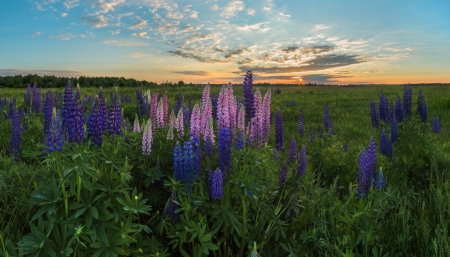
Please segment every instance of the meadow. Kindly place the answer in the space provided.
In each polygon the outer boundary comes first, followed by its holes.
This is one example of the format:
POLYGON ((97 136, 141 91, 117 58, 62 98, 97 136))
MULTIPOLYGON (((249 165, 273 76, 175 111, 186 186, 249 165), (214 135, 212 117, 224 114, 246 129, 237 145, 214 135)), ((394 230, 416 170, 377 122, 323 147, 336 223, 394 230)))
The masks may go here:
POLYGON ((367 85, 351 87, 325 86, 255 85, 247 73, 244 83, 225 86, 202 86, 126 88, 90 88, 68 84, 64 89, 23 89, 0 88, 0 256, 348 256, 448 256, 450 252, 450 174, 450 87, 442 85, 367 85))

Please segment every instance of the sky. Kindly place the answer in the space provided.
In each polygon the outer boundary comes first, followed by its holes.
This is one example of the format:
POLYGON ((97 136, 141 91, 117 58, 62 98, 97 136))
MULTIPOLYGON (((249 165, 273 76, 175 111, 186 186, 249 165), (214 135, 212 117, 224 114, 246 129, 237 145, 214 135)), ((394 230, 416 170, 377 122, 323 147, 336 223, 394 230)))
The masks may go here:
POLYGON ((254 82, 285 83, 326 83, 330 84, 369 83, 399 84, 410 83, 450 82, 450 1, 396 0, 361 1, 349 0, 177 0, 16 0, 0 2, 0 76, 23 74, 32 74, 76 77, 81 76, 108 76, 140 79, 160 83, 164 81, 203 83, 242 82, 247 69, 254 73, 254 82))

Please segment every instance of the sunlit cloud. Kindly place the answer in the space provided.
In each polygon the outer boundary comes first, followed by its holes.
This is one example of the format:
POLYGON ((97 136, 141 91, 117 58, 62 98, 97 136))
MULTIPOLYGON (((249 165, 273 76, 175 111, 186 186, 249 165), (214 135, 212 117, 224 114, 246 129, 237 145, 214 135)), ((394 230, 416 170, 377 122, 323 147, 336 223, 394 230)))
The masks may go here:
POLYGON ((68 41, 76 36, 72 35, 74 34, 69 33, 65 33, 63 34, 51 35, 47 35, 48 38, 53 38, 58 39, 62 41, 68 41))
POLYGON ((246 25, 241 27, 237 27, 238 30, 245 31, 256 31, 265 32, 271 29, 267 27, 268 22, 261 22, 256 24, 250 25, 246 25))
POLYGON ((36 32, 32 35, 32 39, 33 38, 40 36, 42 33, 38 31, 36 32))
POLYGON ((329 28, 331 27, 323 24, 317 24, 319 25, 315 25, 314 28, 315 31, 322 30, 324 30, 329 28))
POLYGON ((129 29, 142 29, 146 27, 147 27, 148 23, 148 21, 147 20, 144 20, 137 22, 133 24, 130 27, 129 25, 129 29))
POLYGON ((129 54, 128 57, 133 58, 140 58, 145 57, 150 55, 148 54, 144 54, 139 52, 136 52, 129 54))
POLYGON ((87 16, 83 17, 84 20, 86 24, 90 25, 91 27, 98 28, 104 27, 108 25, 108 23, 106 19, 103 15, 99 15, 101 16, 87 16))
POLYGON ((245 6, 244 2, 239 0, 232 0, 223 8, 221 14, 219 15, 225 18, 231 18, 237 15, 238 12, 244 10, 245 6))
POLYGON ((147 36, 147 32, 136 32, 132 34, 132 36, 139 37, 147 39, 151 39, 149 38, 151 37, 147 36))
POLYGON ((121 33, 121 30, 109 30, 109 31, 112 35, 116 35, 121 33))
POLYGON ((79 6, 79 2, 81 1, 78 0, 65 0, 63 4, 64 5, 67 10, 68 8, 68 10, 76 7, 79 6))
POLYGON ((65 17, 69 14, 66 13, 61 13, 61 17, 65 17))
POLYGON ((141 41, 129 40, 106 40, 102 42, 104 43, 102 44, 117 46, 122 46, 133 47, 149 45, 146 43, 141 41))
POLYGON ((186 75, 201 76, 207 76, 211 73, 207 71, 172 71, 172 73, 177 73, 186 75))

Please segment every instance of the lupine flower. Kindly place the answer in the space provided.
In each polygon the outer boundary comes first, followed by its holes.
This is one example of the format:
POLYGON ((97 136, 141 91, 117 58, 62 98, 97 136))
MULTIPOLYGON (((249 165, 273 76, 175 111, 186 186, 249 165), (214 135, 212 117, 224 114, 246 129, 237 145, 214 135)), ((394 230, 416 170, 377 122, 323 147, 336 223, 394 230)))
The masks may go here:
POLYGON ((292 136, 290 143, 288 157, 288 162, 291 163, 295 162, 297 158, 297 145, 296 140, 294 136, 292 136))
POLYGON ((304 175, 306 171, 307 165, 307 158, 306 147, 307 146, 303 145, 299 154, 299 165, 298 167, 297 176, 300 177, 304 175))
POLYGON ((211 138, 206 138, 205 143, 205 152, 208 156, 212 157, 213 155, 213 143, 211 142, 211 138))
POLYGON ((403 101, 404 113, 405 117, 410 117, 412 113, 412 88, 409 84, 408 86, 405 86, 403 96, 403 101))
POLYGON ((51 125, 48 132, 47 136, 47 140, 46 144, 48 148, 47 149, 49 153, 56 151, 62 151, 62 147, 63 143, 62 138, 62 131, 59 116, 55 107, 54 107, 52 111, 52 114, 51 125))
POLYGON ((228 102, 228 106, 229 116, 228 114, 229 120, 229 127, 232 134, 233 135, 235 134, 236 130, 237 121, 236 118, 236 113, 237 107, 235 99, 233 92, 233 88, 231 83, 228 83, 228 84, 226 88, 228 102))
POLYGON ((200 139, 197 137, 196 137, 191 134, 192 142, 192 143, 195 148, 195 168, 197 179, 199 179, 201 174, 201 154, 200 139))
POLYGON ((370 112, 372 124, 372 127, 377 128, 379 127, 379 117, 374 100, 372 98, 370 101, 370 112))
POLYGON ((140 125, 139 121, 138 116, 139 115, 135 114, 135 118, 133 126, 133 132, 137 133, 141 132, 140 125))
POLYGON ((177 211, 179 208, 180 207, 178 203, 178 199, 176 191, 172 191, 172 194, 170 198, 169 205, 169 215, 172 220, 177 221, 178 221, 180 215, 177 211))
POLYGON ((158 93, 156 92, 152 94, 150 104, 150 111, 149 116, 152 122, 153 126, 155 126, 156 128, 157 122, 157 116, 158 98, 158 93))
POLYGON ((357 196, 361 198, 365 198, 367 197, 371 182, 370 179, 370 171, 368 167, 369 166, 367 162, 367 152, 365 148, 363 148, 360 153, 359 162, 358 184, 357 196))
POLYGON ((213 201, 220 200, 223 196, 223 176, 222 171, 218 168, 212 172, 210 182, 210 194, 211 198, 213 201))
POLYGON ((244 135, 242 130, 238 130, 235 142, 235 146, 236 150, 242 150, 244 147, 244 135))
POLYGON ((302 109, 300 109, 300 113, 298 119, 298 127, 300 136, 304 136, 304 121, 303 116, 302 109))
POLYGON ((150 118, 147 122, 146 126, 145 124, 142 140, 142 151, 144 156, 146 156, 150 155, 151 151, 151 147, 153 139, 152 130, 152 124, 150 118))
POLYGON ((384 129, 383 127, 383 129, 380 136, 380 152, 382 155, 386 155, 387 144, 387 140, 386 133, 384 129))
POLYGON ((178 114, 174 123, 174 127, 177 132, 178 138, 180 138, 180 139, 184 137, 184 118, 182 109, 180 108, 178 112, 178 114))
POLYGON ((94 145, 101 146, 102 144, 102 140, 103 130, 102 132, 103 120, 102 111, 101 109, 100 100, 98 96, 96 96, 94 102, 91 113, 88 120, 87 127, 87 131, 92 141, 93 146, 94 145))
POLYGON ((100 87, 99 94, 98 93, 99 111, 100 109, 98 120, 99 118, 99 124, 100 124, 99 128, 102 134, 106 131, 107 127, 107 112, 106 101, 103 94, 102 87, 100 87))
POLYGON ((253 84, 252 72, 251 71, 247 71, 246 77, 244 79, 243 85, 245 108, 246 121, 249 122, 251 121, 251 118, 253 118, 255 114, 254 101, 254 96, 252 92, 253 84))
POLYGON ((237 129, 243 132, 245 131, 245 110, 243 105, 240 105, 238 113, 237 122, 237 129))
POLYGON ((386 156, 390 158, 393 156, 393 143, 391 135, 390 135, 387 140, 386 149, 386 156))
POLYGON ((277 113, 276 118, 275 133, 276 145, 276 149, 278 150, 282 150, 284 147, 284 143, 283 126, 282 115, 280 109, 277 113))
POLYGON ((329 111, 328 102, 327 102, 324 109, 324 129, 326 133, 329 133, 329 128, 330 130, 329 123, 329 111))
POLYGON ((343 148, 345 152, 348 152, 348 144, 346 143, 344 143, 343 148))
POLYGON ((32 94, 31 87, 28 83, 26 90, 26 94, 24 96, 24 101, 27 108, 27 110, 28 112, 31 108, 31 96, 32 94))
MULTIPOLYGON (((73 95, 72 84, 70 80, 69 80, 66 85, 64 92, 64 99, 62 109, 62 126, 64 134, 64 138, 69 139, 69 138, 73 140, 73 139, 75 132, 75 124, 74 126, 75 120, 75 113, 73 99, 73 95)), ((70 141, 68 142, 72 142, 74 141, 70 141)))
POLYGON ((171 123, 169 123, 169 127, 167 136, 167 140, 172 140, 174 139, 173 128, 173 124, 171 123))
POLYGON ((381 167, 376 181, 376 183, 375 187, 378 191, 380 189, 385 189, 386 187, 384 177, 384 175, 381 169, 381 167))
POLYGON ((387 122, 389 118, 389 101, 384 95, 382 91, 380 93, 379 113, 380 115, 380 120, 387 122))
POLYGON ((179 141, 177 141, 175 146, 174 149, 174 155, 173 153, 174 161, 174 166, 173 164, 174 170, 174 178, 177 180, 183 180, 183 156, 181 147, 179 143, 179 141))
POLYGON ((19 111, 17 107, 14 107, 14 109, 12 117, 12 129, 11 138, 10 149, 10 153, 12 157, 13 163, 18 163, 20 158, 20 152, 21 132, 22 130, 20 120, 20 115, 19 111))
POLYGON ((208 119, 212 119, 213 108, 212 105, 210 94, 210 87, 208 83, 204 88, 203 91, 202 95, 201 114, 202 112, 201 119, 201 134, 203 135, 204 132, 206 128, 208 119))
POLYGON ((397 97, 395 109, 395 116, 398 122, 403 122, 404 118, 404 110, 402 102, 400 96, 397 95, 397 97))
POLYGON ((251 119, 250 126, 250 138, 252 142, 256 143, 256 146, 259 147, 265 142, 264 133, 264 129, 265 111, 262 100, 261 95, 259 88, 257 88, 254 96, 254 100, 255 116, 251 119))
POLYGON ((226 128, 230 129, 230 121, 229 102, 227 96, 227 91, 225 85, 223 85, 221 90, 219 94, 218 105, 217 109, 218 113, 218 130, 220 130, 224 128, 226 128))
POLYGON ((35 81, 32 90, 32 98, 33 106, 32 104, 33 110, 33 111, 37 113, 41 113, 41 97, 39 88, 37 88, 37 85, 35 81))
POLYGON ((439 120, 437 116, 435 116, 432 124, 432 132, 433 132, 437 134, 441 133, 440 132, 440 124, 439 120))
POLYGON ((313 128, 311 126, 310 131, 310 141, 311 143, 315 142, 315 133, 313 128))
POLYGON ((73 110, 74 114, 73 121, 74 128, 73 129, 74 134, 69 134, 69 142, 80 143, 83 141, 84 137, 84 130, 83 111, 83 107, 80 93, 80 89, 78 85, 75 95, 73 106, 73 110))
POLYGON ((157 128, 164 128, 165 126, 164 108, 163 102, 161 98, 157 106, 156 115, 157 128))
POLYGON ((366 163, 368 170, 370 178, 370 181, 375 181, 376 177, 377 164, 376 151, 376 146, 375 141, 373 137, 371 137, 367 152, 367 159, 366 163))
POLYGON ((271 95, 271 91, 269 87, 263 99, 261 115, 262 113, 262 123, 263 137, 263 141, 264 143, 268 143, 270 135, 270 126, 271 122, 270 119, 271 95))
POLYGON ((191 140, 184 142, 183 153, 183 181, 187 192, 191 192, 193 184, 195 171, 195 164, 193 147, 192 142, 191 140))
POLYGON ((169 108, 168 101, 167 90, 164 95, 162 100, 163 110, 163 115, 164 125, 167 122, 169 113, 169 108))
POLYGON ((199 138, 201 133, 201 110, 198 104, 196 104, 193 109, 192 115, 191 116, 190 129, 190 133, 194 135, 195 137, 199 138))
POLYGON ((216 120, 218 120, 218 113, 217 109, 218 105, 218 95, 215 95, 211 97, 212 108, 213 114, 213 118, 216 120))
POLYGON ((175 101, 174 108, 174 113, 179 113, 179 111, 182 107, 183 103, 183 97, 180 91, 178 94, 178 97, 176 103, 175 101))
POLYGON ((231 157, 232 135, 229 129, 228 128, 224 128, 219 131, 218 149, 219 147, 219 157, 220 169, 228 176, 230 172, 230 168, 231 164, 230 161, 231 157))
POLYGON ((281 166, 279 180, 279 184, 282 185, 286 182, 287 178, 287 167, 286 162, 283 162, 281 166))
POLYGON ((319 129, 318 136, 319 138, 323 138, 323 130, 321 126, 319 129))
POLYGON ((275 148, 274 153, 273 159, 276 161, 278 161, 279 157, 278 149, 277 151, 275 148))
POLYGON ((47 135, 50 129, 52 123, 52 119, 53 107, 54 107, 53 102, 52 92, 50 91, 51 90, 47 91, 44 104, 44 134, 47 135))
POLYGON ((398 139, 398 125, 397 121, 395 117, 394 116, 391 122, 391 132, 392 142, 396 142, 398 139))
POLYGON ((425 100, 423 95, 421 91, 419 91, 418 102, 418 106, 417 113, 421 116, 421 120, 422 122, 426 122, 427 120, 427 108, 425 100))
POLYGON ((121 135, 121 110, 119 101, 117 91, 115 91, 112 98, 112 101, 109 113, 108 126, 108 131, 110 135, 121 135))

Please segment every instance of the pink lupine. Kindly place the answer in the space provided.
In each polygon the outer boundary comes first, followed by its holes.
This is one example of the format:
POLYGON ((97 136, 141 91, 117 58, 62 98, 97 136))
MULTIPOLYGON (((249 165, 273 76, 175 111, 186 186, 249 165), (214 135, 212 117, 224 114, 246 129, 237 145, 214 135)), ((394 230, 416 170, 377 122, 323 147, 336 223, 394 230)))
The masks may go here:
POLYGON ((270 88, 269 88, 266 93, 263 100, 263 125, 262 123, 263 131, 263 138, 265 143, 268 143, 270 135, 270 116, 271 96, 271 92, 270 88))
POLYGON ((150 118, 152 122, 153 126, 157 125, 156 124, 156 122, 157 116, 156 118, 157 113, 157 109, 158 101, 157 103, 158 95, 156 91, 155 93, 153 93, 151 97, 150 108, 150 118))
POLYGON ((228 103, 229 113, 228 112, 230 124, 229 128, 233 136, 237 128, 236 127, 236 103, 235 98, 233 92, 233 88, 231 83, 228 83, 226 90, 227 92, 228 103))
POLYGON ((174 110, 172 110, 171 114, 170 114, 168 122, 170 126, 171 125, 174 126, 175 121, 176 117, 174 113, 174 110))
POLYGON ((207 121, 207 125, 205 130, 204 133, 204 137, 203 137, 205 141, 210 140, 211 145, 214 145, 215 142, 214 137, 213 121, 212 118, 209 118, 207 121))
POLYGON ((201 112, 200 108, 198 104, 194 104, 196 105, 193 107, 192 115, 191 113, 190 128, 190 133, 198 138, 200 138, 201 126, 201 112))
POLYGON ((172 140, 174 139, 173 128, 173 123, 169 123, 169 127, 167 136, 167 140, 172 140))
POLYGON ((174 127, 177 132, 178 136, 178 138, 183 138, 184 136, 184 118, 182 108, 180 108, 178 112, 178 114, 176 118, 174 123, 174 127))
POLYGON ((206 128, 208 119, 211 119, 212 121, 212 102, 210 98, 207 98, 205 103, 203 105, 202 103, 201 120, 201 134, 203 135, 206 128))
POLYGON ((167 91, 166 91, 164 96, 163 97, 162 102, 163 100, 163 115, 164 123, 166 123, 168 119, 169 112, 167 111, 169 110, 168 103, 167 91))
POLYGON ((257 88, 254 95, 254 107, 256 111, 261 106, 262 102, 262 98, 261 93, 259 88, 257 88))
POLYGON ((208 99, 210 100, 210 87, 209 83, 204 87, 202 95, 202 105, 205 105, 208 99))
POLYGON ((157 128, 164 128, 165 126, 164 111, 163 102, 164 101, 160 100, 157 107, 156 118, 157 124, 157 128))
POLYGON ((139 121, 137 114, 136 113, 135 117, 133 129, 133 133, 134 132, 138 133, 141 132, 139 121))
POLYGON ((152 124, 150 119, 149 119, 146 124, 144 130, 142 144, 142 151, 144 156, 146 156, 150 155, 152 142, 153 139, 152 134, 152 124))
POLYGON ((243 132, 242 133, 246 132, 245 131, 245 109, 244 105, 241 104, 239 108, 239 110, 237 118, 237 129, 243 132))
POLYGON ((230 128, 230 124, 229 109, 228 104, 229 102, 227 96, 227 92, 226 87, 224 84, 219 94, 217 111, 218 125, 218 129, 219 131, 224 128, 230 128))

